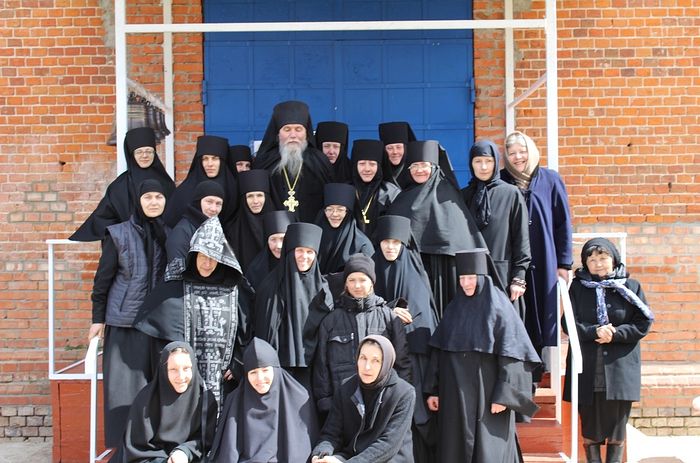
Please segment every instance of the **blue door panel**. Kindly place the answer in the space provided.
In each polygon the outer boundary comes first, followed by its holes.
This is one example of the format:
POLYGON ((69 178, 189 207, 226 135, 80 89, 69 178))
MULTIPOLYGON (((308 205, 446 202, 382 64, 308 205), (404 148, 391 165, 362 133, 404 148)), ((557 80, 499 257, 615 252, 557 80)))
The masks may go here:
MULTIPOLYGON (((473 104, 469 98, 469 86, 473 73, 472 31, 353 31, 345 32, 249 33, 205 33, 205 132, 227 137, 231 144, 249 144, 263 136, 273 105, 288 99, 299 99, 309 104, 314 122, 325 120, 340 120, 350 125, 350 139, 377 138, 377 124, 384 121, 405 120, 411 124, 419 139, 437 139, 448 151, 461 183, 468 181, 468 169, 464 158, 473 138, 473 104)), ((303 1, 203 0, 206 22, 341 21, 373 20, 471 19, 471 0, 307 0, 303 1)))

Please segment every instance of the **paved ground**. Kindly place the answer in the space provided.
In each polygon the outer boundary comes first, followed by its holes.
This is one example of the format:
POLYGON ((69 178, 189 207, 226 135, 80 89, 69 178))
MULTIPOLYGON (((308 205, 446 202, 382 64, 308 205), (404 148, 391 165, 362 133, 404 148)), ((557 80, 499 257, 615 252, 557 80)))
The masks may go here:
MULTIPOLYGON (((686 437, 654 437, 646 436, 628 425, 628 454, 629 462, 644 463, 700 463, 700 436, 686 437)), ((0 463, 51 463, 51 443, 15 442, 4 443, 0 441, 0 463)))

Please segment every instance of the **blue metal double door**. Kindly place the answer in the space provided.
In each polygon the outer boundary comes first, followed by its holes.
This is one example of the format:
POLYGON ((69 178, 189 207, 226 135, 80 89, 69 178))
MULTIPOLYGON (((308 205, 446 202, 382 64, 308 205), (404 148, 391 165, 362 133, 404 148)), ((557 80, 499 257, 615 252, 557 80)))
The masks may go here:
MULTIPOLYGON (((227 137, 231 144, 250 144, 262 137, 274 105, 281 101, 292 99, 305 101, 309 105, 314 123, 326 120, 342 121, 350 125, 350 139, 378 138, 377 124, 390 121, 408 121, 419 139, 437 139, 447 149, 461 183, 465 184, 469 176, 466 155, 474 137, 473 103, 473 46, 472 31, 426 31, 298 32, 284 33, 210 33, 205 36, 205 72, 204 93, 206 133, 227 137)), ((471 19, 471 0, 310 0, 306 1, 204 0, 205 22, 370 21, 460 19, 471 19)))

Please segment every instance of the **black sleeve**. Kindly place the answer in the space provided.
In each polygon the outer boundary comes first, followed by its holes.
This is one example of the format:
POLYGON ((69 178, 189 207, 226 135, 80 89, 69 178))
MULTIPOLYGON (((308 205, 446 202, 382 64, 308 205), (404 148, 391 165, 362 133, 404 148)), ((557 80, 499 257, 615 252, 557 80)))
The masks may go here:
POLYGON ((318 342, 314 360, 312 378, 313 391, 316 401, 318 410, 323 413, 327 413, 330 410, 333 397, 333 386, 332 379, 329 368, 329 362, 327 358, 328 338, 328 330, 324 319, 318 331, 318 342))
POLYGON ((409 356, 409 351, 407 339, 403 323, 400 318, 390 311, 390 325, 388 326, 390 335, 390 339, 395 350, 396 354, 396 358, 394 368, 400 377, 406 381, 412 384, 412 373, 411 362, 409 356))
POLYGON ((334 396, 331 405, 330 412, 322 429, 318 442, 312 451, 311 456, 320 456, 333 455, 335 450, 342 447, 343 425, 344 421, 342 404, 343 400, 341 389, 339 389, 334 396))
POLYGON ((102 242, 102 251, 94 279, 93 289, 91 297, 92 303, 92 323, 104 323, 108 296, 110 288, 117 273, 119 265, 118 258, 118 251, 111 237, 108 233, 102 242))
POLYGON ((492 392, 491 402, 506 406, 508 408, 526 416, 532 416, 539 408, 532 399, 532 376, 531 372, 525 370, 524 362, 508 357, 498 356, 499 377, 492 392))
POLYGON ((530 242, 529 238, 528 211, 525 201, 521 194, 515 191, 515 198, 511 214, 510 224, 511 258, 511 273, 509 276, 510 280, 503 283, 508 287, 510 282, 513 278, 525 279, 526 271, 530 264, 531 260, 530 242))
MULTIPOLYGON (((631 320, 627 323, 625 323, 615 326, 616 332, 613 334, 612 343, 631 343, 633 344, 637 342, 647 335, 652 323, 641 311, 635 307, 631 320)), ((638 297, 646 304, 647 304, 643 290, 641 289, 641 285, 638 285, 635 292, 638 297)))
POLYGON ((435 348, 430 349, 429 357, 430 361, 428 363, 423 380, 423 392, 424 396, 439 396, 439 350, 435 348))

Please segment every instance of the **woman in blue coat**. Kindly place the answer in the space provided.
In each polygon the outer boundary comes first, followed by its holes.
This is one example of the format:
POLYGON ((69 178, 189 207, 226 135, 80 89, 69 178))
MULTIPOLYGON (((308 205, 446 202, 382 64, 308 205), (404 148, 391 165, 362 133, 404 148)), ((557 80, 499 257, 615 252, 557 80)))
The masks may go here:
POLYGON ((505 167, 501 172, 501 177, 504 181, 516 185, 525 198, 529 213, 529 232, 531 256, 530 266, 526 276, 527 289, 524 296, 526 304, 526 328, 536 349, 557 344, 557 277, 562 276, 568 283, 572 260, 572 226, 566 189, 558 172, 539 166, 539 152, 532 139, 520 132, 515 132, 507 136, 505 143, 506 150, 505 167))

